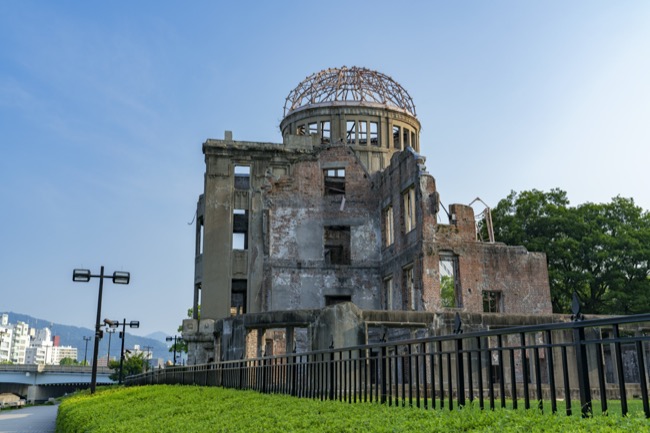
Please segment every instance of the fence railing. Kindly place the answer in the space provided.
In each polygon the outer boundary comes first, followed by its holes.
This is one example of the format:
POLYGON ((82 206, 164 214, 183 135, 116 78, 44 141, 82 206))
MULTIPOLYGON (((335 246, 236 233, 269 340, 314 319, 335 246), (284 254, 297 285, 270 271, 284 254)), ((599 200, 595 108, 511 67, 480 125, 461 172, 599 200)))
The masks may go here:
POLYGON ((646 417, 650 417, 647 361, 650 350, 650 314, 582 321, 579 312, 572 322, 463 333, 458 314, 454 334, 352 347, 221 362, 192 366, 167 368, 129 377, 124 381, 128 385, 163 384, 192 384, 254 390, 265 393, 279 393, 312 399, 373 402, 391 405, 454 409, 472 402, 482 408, 509 407, 536 407, 553 412, 564 410, 569 415, 578 409, 584 417, 593 414, 593 405, 599 405, 603 413, 608 412, 611 401, 616 400, 623 415, 629 413, 628 402, 633 399, 641 401, 646 417))

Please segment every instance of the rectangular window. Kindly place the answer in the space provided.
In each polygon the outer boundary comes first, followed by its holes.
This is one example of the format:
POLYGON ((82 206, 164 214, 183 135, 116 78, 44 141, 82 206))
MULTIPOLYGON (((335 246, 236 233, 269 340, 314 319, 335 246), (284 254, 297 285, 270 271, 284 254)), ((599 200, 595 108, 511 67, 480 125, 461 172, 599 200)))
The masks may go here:
POLYGON ((393 126, 392 131, 393 129, 393 147, 396 149, 401 149, 401 133, 400 129, 402 129, 398 126, 393 126))
POLYGON ((351 302, 351 296, 347 295, 329 295, 325 296, 325 305, 328 306, 346 302, 351 302))
POLYGON ((458 257, 452 253, 441 253, 439 265, 440 285, 440 290, 441 306, 444 308, 462 308, 462 300, 460 290, 460 286, 458 268, 458 257))
POLYGON ((250 166, 235 165, 234 170, 234 177, 235 189, 242 190, 246 190, 250 189, 250 166))
POLYGON ((384 279, 383 283, 384 291, 384 308, 387 310, 393 310, 393 281, 392 276, 384 279))
POLYGON ((237 279, 233 279, 231 283, 231 315, 235 316, 247 313, 246 312, 246 300, 247 284, 247 280, 237 279))
POLYGON ((306 135, 306 128, 304 124, 302 124, 296 126, 296 135, 297 135, 301 136, 306 135))
POLYGON ((403 133, 403 140, 402 140, 404 148, 409 147, 410 145, 410 140, 409 142, 410 135, 409 130, 405 128, 402 129, 403 133))
POLYGON ((498 313, 502 312, 501 292, 497 291, 483 291, 483 312, 488 313, 498 313))
POLYGON ((346 124, 346 135, 347 143, 352 144, 356 144, 356 122, 354 121, 347 121, 346 124))
POLYGON ((415 228, 416 223, 415 204, 415 188, 412 186, 405 191, 402 195, 403 201, 403 210, 402 208, 404 227, 404 234, 408 233, 415 228))
POLYGON ((406 308, 412 310, 416 310, 415 286, 414 275, 414 271, 413 264, 403 268, 404 288, 404 299, 406 308))
POLYGON ((350 265, 350 226, 324 226, 324 259, 326 264, 339 265, 350 265))
POLYGON ((368 123, 365 121, 359 121, 358 124, 358 144, 363 145, 367 145, 368 141, 368 123))
POLYGON ((345 194, 345 168, 339 168, 337 169, 328 169, 324 170, 324 195, 330 195, 345 194))
POLYGON ((417 151, 418 148, 417 147, 415 132, 411 132, 411 142, 410 140, 411 147, 417 151))
POLYGON ((233 250, 246 250, 248 241, 248 212, 242 209, 233 209, 233 229, 232 246, 233 250))
POLYGON ((385 246, 391 246, 394 242, 394 232, 393 207, 389 205, 384 211, 384 240, 385 246))
POLYGON ((318 134, 318 124, 315 122, 308 124, 308 134, 318 134))
POLYGON ((331 128, 330 125, 330 121, 325 121, 321 123, 321 138, 323 143, 330 143, 330 136, 331 138, 330 132, 331 128))
POLYGON ((378 123, 376 122, 370 122, 370 141, 371 145, 375 146, 379 146, 378 129, 378 123))

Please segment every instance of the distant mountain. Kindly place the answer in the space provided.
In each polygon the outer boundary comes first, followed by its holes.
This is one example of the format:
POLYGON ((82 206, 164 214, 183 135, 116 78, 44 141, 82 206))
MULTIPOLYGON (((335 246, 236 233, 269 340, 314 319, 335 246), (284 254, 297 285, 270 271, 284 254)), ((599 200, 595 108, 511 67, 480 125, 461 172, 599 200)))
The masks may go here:
POLYGON ((148 338, 162 342, 166 344, 166 339, 169 335, 165 333, 161 332, 155 332, 144 336, 148 338))
MULTIPOLYGON (((78 361, 83 361, 85 356, 90 361, 93 355, 94 341, 94 330, 92 329, 54 323, 49 321, 18 313, 6 312, 9 317, 9 323, 15 324, 20 321, 27 323, 32 328, 40 329, 48 327, 54 336, 60 336, 60 346, 68 346, 77 347, 78 361), (87 345, 83 337, 91 337, 87 345)), ((172 356, 164 339, 137 336, 130 334, 128 325, 126 329, 125 349, 132 349, 135 345, 139 345, 142 351, 151 350, 154 359, 161 358, 165 361, 171 360, 172 356)), ((110 359, 119 359, 121 347, 121 341, 119 337, 120 327, 114 334, 104 333, 104 337, 100 341, 98 358, 107 357, 110 339, 110 359)), ((162 331, 150 335, 165 335, 162 331)))

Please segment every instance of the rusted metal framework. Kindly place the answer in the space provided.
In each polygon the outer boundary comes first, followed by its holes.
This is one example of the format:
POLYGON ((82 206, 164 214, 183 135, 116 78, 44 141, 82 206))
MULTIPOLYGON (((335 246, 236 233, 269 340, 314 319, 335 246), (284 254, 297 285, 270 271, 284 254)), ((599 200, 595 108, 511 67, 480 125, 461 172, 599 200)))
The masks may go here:
POLYGON ((306 78, 294 89, 290 92, 285 101, 284 116, 294 111, 306 106, 325 103, 344 103, 348 102, 378 104, 405 111, 415 117, 416 113, 413 100, 404 88, 390 77, 379 72, 365 68, 344 66, 340 68, 330 68, 311 75, 306 78))

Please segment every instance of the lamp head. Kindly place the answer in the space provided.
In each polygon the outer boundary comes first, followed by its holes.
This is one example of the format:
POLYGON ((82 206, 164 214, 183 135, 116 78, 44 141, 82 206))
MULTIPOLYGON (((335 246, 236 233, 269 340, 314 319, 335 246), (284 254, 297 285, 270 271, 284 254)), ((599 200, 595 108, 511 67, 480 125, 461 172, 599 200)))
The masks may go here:
POLYGON ((86 269, 74 269, 73 272, 73 281, 76 282, 87 282, 90 280, 91 274, 90 270, 86 269))

